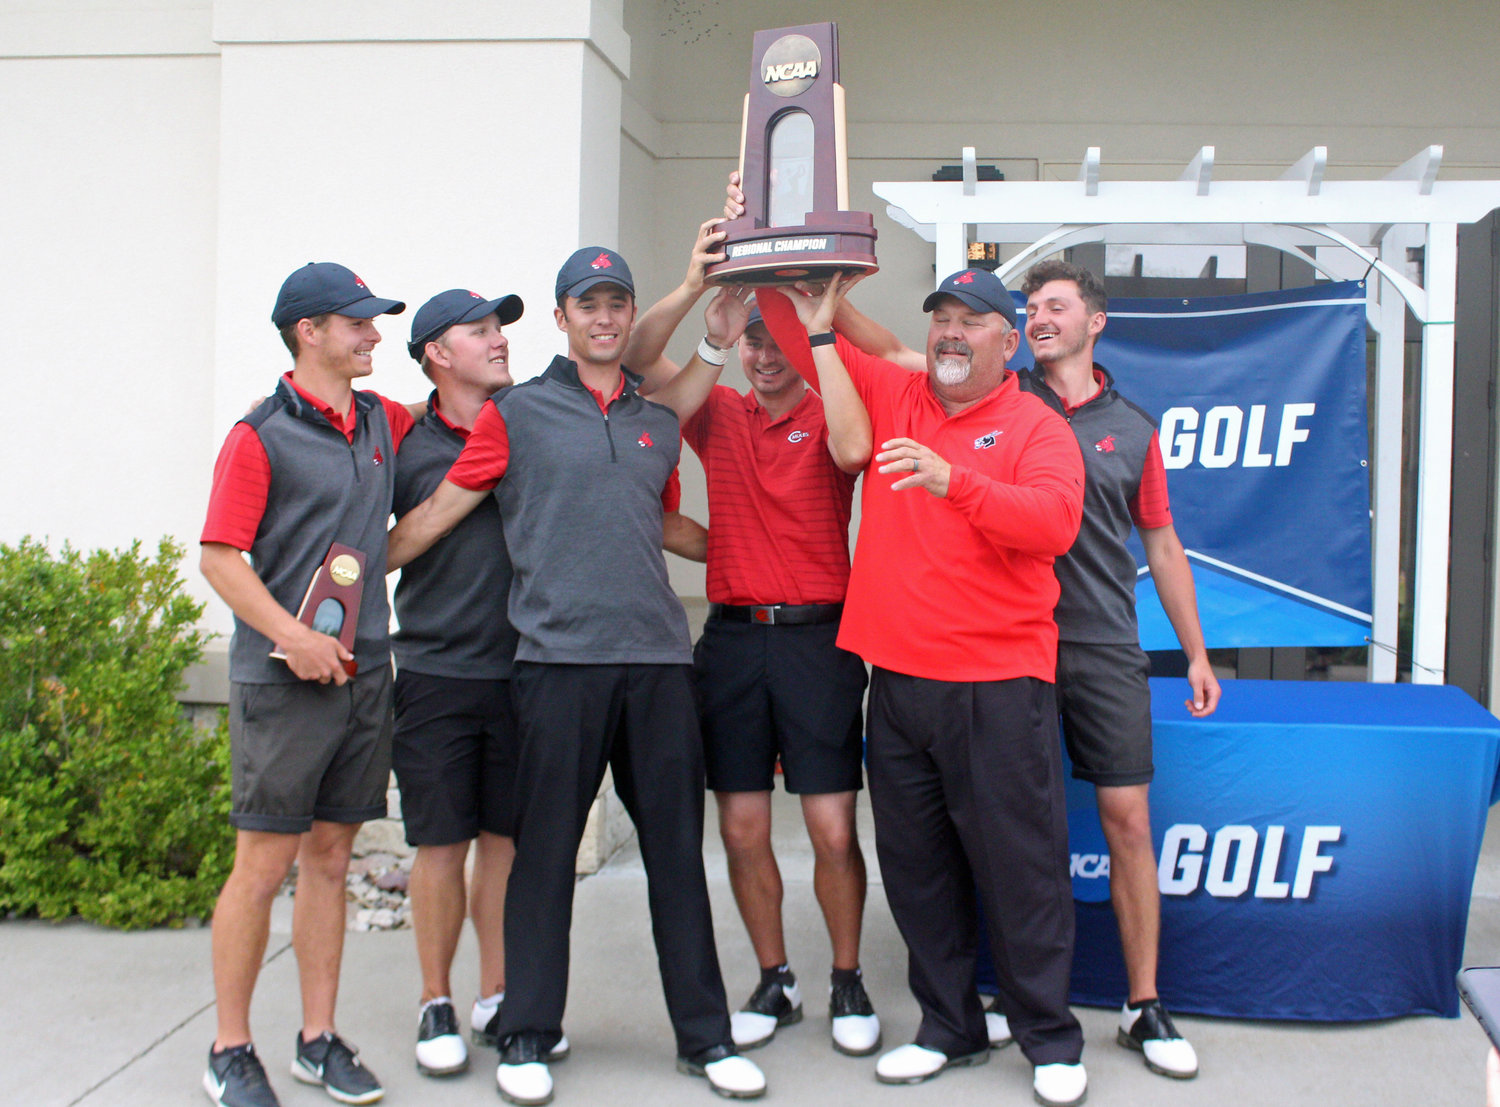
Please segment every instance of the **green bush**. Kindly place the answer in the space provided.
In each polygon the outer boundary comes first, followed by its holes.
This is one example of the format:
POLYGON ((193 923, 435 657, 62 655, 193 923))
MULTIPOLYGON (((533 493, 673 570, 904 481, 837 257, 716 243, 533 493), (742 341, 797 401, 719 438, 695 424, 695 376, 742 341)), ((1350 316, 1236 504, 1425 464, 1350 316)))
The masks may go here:
POLYGON ((66 546, 55 556, 29 537, 14 547, 0 545, 0 911, 52 918, 75 916, 131 929, 208 915, 233 859, 233 835, 226 819, 229 803, 228 730, 222 716, 216 731, 195 730, 174 699, 185 669, 199 659, 206 636, 193 629, 203 608, 184 594, 178 571, 183 549, 164 539, 154 558, 142 554, 139 542, 125 550, 82 553, 66 546))

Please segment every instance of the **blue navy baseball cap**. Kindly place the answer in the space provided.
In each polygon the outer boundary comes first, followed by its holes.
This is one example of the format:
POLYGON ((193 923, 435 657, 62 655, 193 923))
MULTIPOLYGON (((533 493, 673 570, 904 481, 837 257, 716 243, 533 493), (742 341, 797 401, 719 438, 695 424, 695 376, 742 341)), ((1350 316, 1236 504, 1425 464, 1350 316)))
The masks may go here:
POLYGON ((375 297, 361 278, 344 266, 329 262, 307 263, 287 277, 280 289, 272 315, 273 324, 279 328, 302 319, 332 313, 360 319, 369 319, 381 314, 398 314, 406 310, 403 302, 375 297))
POLYGON ((759 324, 764 325, 764 320, 758 305, 752 303, 745 329, 747 330, 752 326, 759 324))
POLYGON ((417 310, 412 321, 411 336, 407 349, 412 358, 421 362, 427 342, 438 339, 450 326, 462 323, 476 322, 491 314, 497 315, 502 326, 512 323, 522 316, 524 308, 523 301, 513 293, 494 300, 487 300, 479 293, 463 289, 450 289, 433 297, 417 310))
POLYGON ((633 278, 624 259, 615 251, 598 246, 581 248, 572 254, 558 272, 555 287, 555 296, 561 298, 565 296, 578 297, 591 288, 604 283, 613 283, 623 287, 634 297, 633 278))
POLYGON ((1010 293, 994 274, 984 269, 965 269, 948 276, 923 302, 923 312, 931 312, 944 297, 953 296, 977 312, 999 312, 1013 328, 1018 326, 1015 305, 1010 293))

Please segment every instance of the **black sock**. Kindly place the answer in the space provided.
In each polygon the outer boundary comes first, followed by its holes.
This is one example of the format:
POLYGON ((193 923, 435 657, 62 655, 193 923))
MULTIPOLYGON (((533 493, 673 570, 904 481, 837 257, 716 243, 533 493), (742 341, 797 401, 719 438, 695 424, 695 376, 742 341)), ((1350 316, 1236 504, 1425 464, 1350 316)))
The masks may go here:
POLYGON ((784 963, 775 967, 761 969, 761 982, 762 986, 778 981, 788 984, 792 983, 796 980, 789 968, 788 964, 784 963))
POLYGON ((862 975, 861 969, 857 966, 852 969, 845 969, 833 968, 831 972, 831 982, 833 987, 838 987, 842 985, 851 985, 860 982, 862 975))

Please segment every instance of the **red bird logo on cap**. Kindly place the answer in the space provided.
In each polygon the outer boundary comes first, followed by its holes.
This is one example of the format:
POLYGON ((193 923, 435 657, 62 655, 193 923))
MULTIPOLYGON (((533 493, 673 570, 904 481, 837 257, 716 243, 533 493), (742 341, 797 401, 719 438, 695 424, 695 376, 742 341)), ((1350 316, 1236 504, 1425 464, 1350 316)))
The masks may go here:
POLYGON ((638 440, 638 445, 644 448, 649 448, 654 446, 654 443, 648 431, 642 434, 638 440))
POLYGON ((360 287, 368 290, 365 282, 356 274, 354 278, 355 283, 360 287))
POLYGON ((965 284, 972 283, 973 279, 973 275, 972 271, 966 271, 953 279, 955 284, 965 284))
POLYGON ((612 267, 612 263, 607 253, 602 252, 595 260, 591 262, 591 268, 598 269, 603 269, 612 267))
POLYGON ((1103 453, 1114 452, 1115 448, 1115 440, 1113 435, 1108 435, 1094 444, 1094 451, 1103 453))
POLYGON ((469 291, 468 294, 471 298, 478 300, 483 300, 483 296, 477 293, 478 292, 469 291))

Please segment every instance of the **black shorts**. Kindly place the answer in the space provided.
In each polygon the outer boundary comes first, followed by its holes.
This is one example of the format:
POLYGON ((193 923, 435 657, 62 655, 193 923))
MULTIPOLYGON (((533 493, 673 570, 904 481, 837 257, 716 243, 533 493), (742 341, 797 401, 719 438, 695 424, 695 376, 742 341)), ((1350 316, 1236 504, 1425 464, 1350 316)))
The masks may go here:
POLYGON ((1056 690, 1066 746, 1073 765, 1073 776, 1100 786, 1126 786, 1150 783, 1154 774, 1147 657, 1136 644, 1096 644, 1059 642, 1056 690))
POLYGON ((514 800, 518 747, 518 739, 509 681, 443 677, 402 671, 395 682, 395 733, 393 758, 400 794, 407 843, 414 846, 454 844, 474 839, 481 830, 510 838, 514 833, 514 800))
POLYGON ((694 670, 704 741, 708 788, 719 792, 772 790, 776 760, 780 756, 786 791, 796 794, 825 794, 858 790, 862 786, 863 730, 861 708, 868 675, 860 658, 836 647, 838 622, 806 625, 766 625, 709 619, 694 652, 694 670))
POLYGON ((316 821, 352 824, 386 816, 392 741, 391 672, 388 664, 367 670, 340 686, 309 681, 271 684, 230 683, 230 724, 232 771, 231 823, 237 829, 302 834, 316 821))

